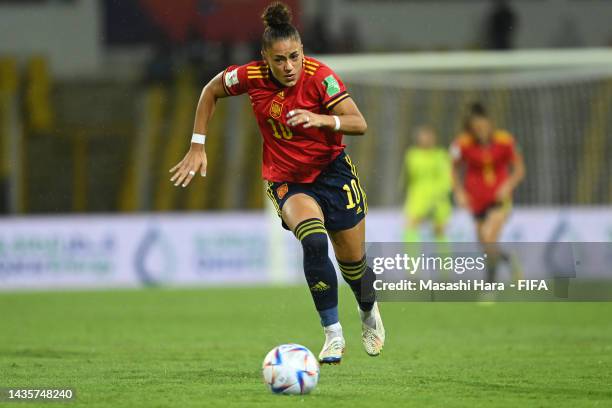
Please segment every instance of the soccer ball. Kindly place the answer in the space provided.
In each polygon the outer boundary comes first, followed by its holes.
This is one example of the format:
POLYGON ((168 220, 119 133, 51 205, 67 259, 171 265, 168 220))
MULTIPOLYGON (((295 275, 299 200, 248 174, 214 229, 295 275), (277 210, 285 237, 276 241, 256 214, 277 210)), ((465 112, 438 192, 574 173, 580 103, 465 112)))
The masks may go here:
POLYGON ((264 380, 271 392, 278 394, 306 394, 312 391, 317 385, 319 374, 319 363, 313 354, 305 347, 298 344, 285 344, 274 348, 267 354, 263 362, 262 368, 264 380))

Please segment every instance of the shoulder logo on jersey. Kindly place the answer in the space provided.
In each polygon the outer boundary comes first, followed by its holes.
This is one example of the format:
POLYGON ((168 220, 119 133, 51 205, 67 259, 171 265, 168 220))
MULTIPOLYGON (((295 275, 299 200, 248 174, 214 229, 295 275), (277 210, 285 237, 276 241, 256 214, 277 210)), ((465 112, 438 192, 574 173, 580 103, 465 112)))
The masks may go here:
POLYGON ((261 66, 247 66, 247 78, 250 79, 265 79, 269 77, 268 72, 268 68, 265 64, 261 66))
POLYGON ((340 92, 340 87, 337 81, 333 75, 329 75, 323 80, 322 84, 325 86, 327 95, 331 97, 340 92))
POLYGON ((512 135, 508 132, 503 130, 498 130, 494 132, 493 140, 498 143, 507 145, 511 145, 513 143, 513 139, 512 135))
POLYGON ((279 92, 275 95, 281 99, 281 100, 285 98, 284 91, 285 90, 283 90, 279 92))
POLYGON ((284 198, 288 191, 288 187, 287 183, 284 183, 276 189, 276 192, 279 199, 281 200, 284 198))
POLYGON ((229 88, 239 83, 238 74, 238 68, 235 69, 226 73, 224 77, 225 87, 229 88))
POLYGON ((305 73, 310 75, 314 75, 319 66, 319 64, 312 61, 310 61, 306 59, 303 60, 303 65, 305 73))
POLYGON ((278 119, 282 116, 283 103, 273 100, 270 107, 270 116, 273 118, 278 119))

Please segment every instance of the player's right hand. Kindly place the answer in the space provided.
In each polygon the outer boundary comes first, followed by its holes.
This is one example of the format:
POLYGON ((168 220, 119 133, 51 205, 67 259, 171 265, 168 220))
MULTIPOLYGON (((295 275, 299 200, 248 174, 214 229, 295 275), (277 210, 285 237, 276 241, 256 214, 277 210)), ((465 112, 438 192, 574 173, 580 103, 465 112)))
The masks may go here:
POLYGON ((191 181, 195 174, 199 171, 202 177, 206 176, 207 159, 203 144, 194 147, 192 143, 192 146, 183 159, 176 165, 169 170, 170 173, 174 173, 170 179, 170 181, 174 183, 175 186, 179 186, 186 187, 191 181))

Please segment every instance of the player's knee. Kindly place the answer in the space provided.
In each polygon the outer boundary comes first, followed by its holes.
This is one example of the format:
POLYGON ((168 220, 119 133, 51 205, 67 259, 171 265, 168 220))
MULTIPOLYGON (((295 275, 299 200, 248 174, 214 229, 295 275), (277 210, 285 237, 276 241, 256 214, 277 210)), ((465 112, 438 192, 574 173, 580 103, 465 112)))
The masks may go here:
POLYGON ((482 244, 486 245, 496 242, 491 238, 493 238, 492 234, 489 233, 491 232, 486 231, 482 231, 479 235, 479 239, 482 244))
POLYGON ((304 251, 304 258, 319 258, 323 256, 327 257, 328 253, 328 242, 327 233, 323 223, 320 219, 313 218, 303 221, 296 226, 294 233, 295 235, 301 243, 304 251))
POLYGON ((322 210, 314 199, 309 195, 302 193, 297 193, 290 196, 282 207, 282 217, 285 222, 292 227, 294 231, 302 224, 311 220, 323 217, 322 210), (296 221, 304 218, 308 218, 303 221, 296 224, 296 221))
POLYGON ((328 244, 327 235, 324 233, 314 233, 307 236, 301 241, 305 257, 317 258, 324 257, 328 257, 328 244))
POLYGON ((499 231, 494 224, 493 226, 492 223, 488 223, 484 229, 483 227, 482 235, 482 239, 483 243, 488 244, 493 244, 497 242, 498 238, 498 233, 499 231))
POLYGON ((490 244, 494 244, 496 241, 495 236, 494 236, 491 234, 484 234, 482 240, 483 244, 489 245, 490 244))

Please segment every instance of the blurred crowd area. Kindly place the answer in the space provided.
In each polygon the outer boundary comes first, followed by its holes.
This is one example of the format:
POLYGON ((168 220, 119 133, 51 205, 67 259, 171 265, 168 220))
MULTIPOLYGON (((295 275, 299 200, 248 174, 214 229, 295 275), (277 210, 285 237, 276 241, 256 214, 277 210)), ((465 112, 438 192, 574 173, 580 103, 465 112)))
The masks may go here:
MULTIPOLYGON (((192 129, 194 111, 202 87, 215 74, 229 65, 259 58, 261 26, 258 16, 268 0, 202 1, 202 0, 172 1, 164 0, 98 1, 103 48, 120 56, 103 72, 85 75, 57 75, 53 59, 41 51, 21 54, 0 49, 0 211, 3 213, 130 212, 131 211, 209 210, 209 209, 258 209, 265 205, 261 178, 261 141, 247 98, 231 98, 219 104, 207 141, 208 177, 191 185, 186 192, 171 186, 167 171, 185 154, 192 129), (119 75, 132 65, 138 66, 136 75, 119 75)), ((402 169, 402 154, 413 143, 413 128, 430 124, 438 133, 441 144, 448 145, 461 129, 463 109, 471 101, 482 100, 489 107, 498 125, 514 132, 524 151, 529 177, 517 192, 517 202, 525 205, 600 205, 612 202, 612 168, 603 153, 612 151, 612 86, 610 77, 550 82, 545 87, 527 87, 520 84, 448 87, 374 85, 355 77, 346 82, 369 122, 369 135, 362 139, 346 139, 368 193, 370 206, 400 206, 403 186, 397 184, 402 169)), ((378 2, 361 0, 311 1, 286 0, 294 11, 294 21, 301 30, 307 54, 359 53, 374 48, 383 51, 414 49, 414 44, 391 43, 390 48, 369 45, 364 16, 346 13, 339 19, 335 12, 339 6, 363 9, 415 3, 415 7, 423 7, 423 1, 378 2)), ((508 50, 514 47, 517 27, 522 27, 515 1, 482 1, 476 39, 466 42, 465 48, 508 50)), ((0 6, 77 8, 88 0, 0 2, 0 6)), ((570 21, 566 35, 551 39, 551 46, 584 45, 570 21)), ((434 9, 451 4, 447 1, 430 2, 434 9)), ((443 49, 425 44, 421 49, 443 49)))

